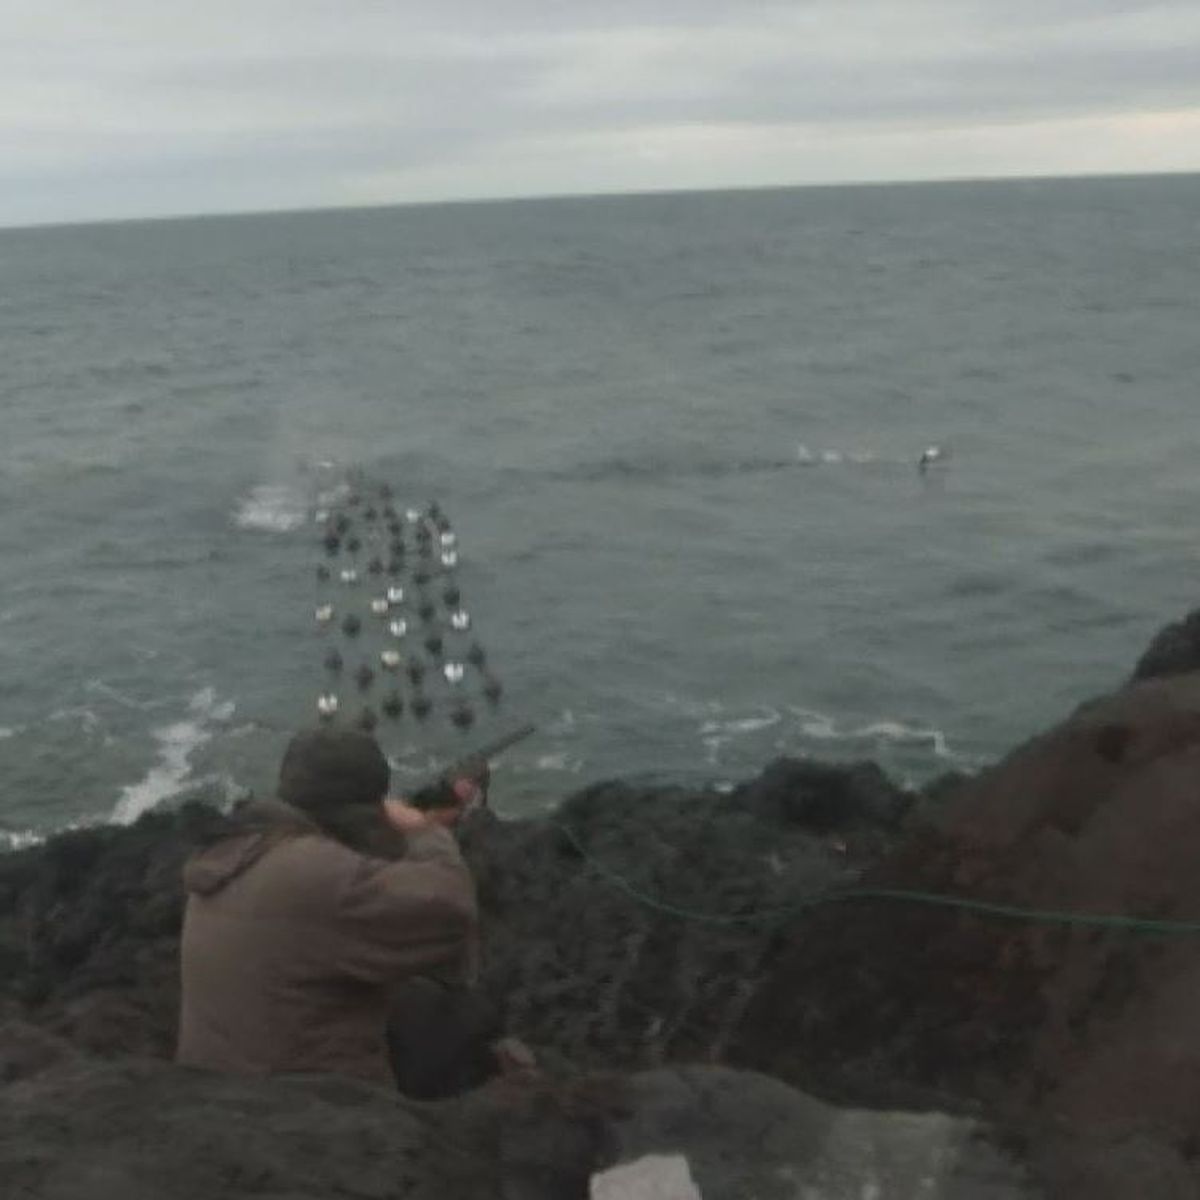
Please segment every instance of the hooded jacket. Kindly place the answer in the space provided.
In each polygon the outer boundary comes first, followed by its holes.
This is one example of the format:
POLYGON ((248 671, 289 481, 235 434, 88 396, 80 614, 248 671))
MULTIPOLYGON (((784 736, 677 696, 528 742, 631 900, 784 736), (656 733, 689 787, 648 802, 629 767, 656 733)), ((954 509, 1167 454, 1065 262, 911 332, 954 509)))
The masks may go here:
POLYGON ((278 801, 251 806, 232 835, 192 856, 183 870, 187 896, 181 946, 182 999, 177 1060, 184 1064, 234 1073, 329 1072, 383 1082, 391 1082, 385 1030, 390 987, 413 975, 463 976, 474 941, 477 915, 472 880, 451 834, 438 826, 409 837, 406 856, 392 861, 361 854, 334 840, 298 810, 278 801))

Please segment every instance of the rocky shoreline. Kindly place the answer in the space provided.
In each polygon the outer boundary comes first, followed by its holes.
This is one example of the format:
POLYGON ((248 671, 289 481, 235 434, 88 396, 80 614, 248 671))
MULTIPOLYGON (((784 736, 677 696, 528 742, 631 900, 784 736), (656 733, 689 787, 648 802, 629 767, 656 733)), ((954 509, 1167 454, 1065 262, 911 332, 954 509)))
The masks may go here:
POLYGON ((877 897, 806 907, 809 896, 849 886, 944 895, 1038 911, 1200 921, 1200 874, 1192 868, 1200 821, 1200 614, 1156 638, 1131 681, 975 777, 943 782, 933 796, 903 792, 870 763, 839 767, 784 759, 728 795, 603 783, 569 798, 552 818, 505 822, 484 813, 463 836, 478 881, 487 942, 480 989, 549 1068, 538 1084, 499 1081, 444 1102, 413 1102, 342 1080, 222 1080, 167 1064, 174 1033, 180 862, 226 818, 200 802, 147 816, 131 827, 78 830, 0 858, 0 1175, 14 1198, 303 1196, 552 1198, 586 1196, 592 1173, 649 1152, 686 1154, 701 1196, 1142 1197, 1196 1197, 1200 1188, 1200 1033, 1195 1031, 1200 937, 1013 917, 877 897))

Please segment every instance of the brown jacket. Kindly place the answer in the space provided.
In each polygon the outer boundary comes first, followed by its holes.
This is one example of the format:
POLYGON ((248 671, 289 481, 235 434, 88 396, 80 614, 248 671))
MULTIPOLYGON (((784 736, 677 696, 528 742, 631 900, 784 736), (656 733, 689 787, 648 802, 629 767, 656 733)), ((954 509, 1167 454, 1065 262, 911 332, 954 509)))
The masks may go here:
POLYGON ((330 1072, 390 1082, 385 1030, 389 986, 415 974, 461 975, 475 937, 476 908, 472 881, 451 834, 438 827, 410 838, 407 856, 395 862, 364 856, 327 837, 299 811, 277 802, 255 806, 244 829, 192 857, 183 871, 187 898, 181 946, 182 1001, 177 1059, 184 1064, 243 1074, 301 1071, 330 1072))

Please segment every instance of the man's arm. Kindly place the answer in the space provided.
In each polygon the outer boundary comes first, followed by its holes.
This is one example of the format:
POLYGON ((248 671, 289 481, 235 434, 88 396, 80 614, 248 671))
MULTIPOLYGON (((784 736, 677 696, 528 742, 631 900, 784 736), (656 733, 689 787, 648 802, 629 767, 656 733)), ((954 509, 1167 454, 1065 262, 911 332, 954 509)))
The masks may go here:
POLYGON ((452 835, 442 823, 396 800, 386 801, 387 818, 408 838, 408 854, 393 863, 361 857, 338 897, 337 920, 342 941, 338 965, 347 975, 369 982, 387 982, 416 974, 465 970, 476 938, 477 912, 473 882, 452 835))

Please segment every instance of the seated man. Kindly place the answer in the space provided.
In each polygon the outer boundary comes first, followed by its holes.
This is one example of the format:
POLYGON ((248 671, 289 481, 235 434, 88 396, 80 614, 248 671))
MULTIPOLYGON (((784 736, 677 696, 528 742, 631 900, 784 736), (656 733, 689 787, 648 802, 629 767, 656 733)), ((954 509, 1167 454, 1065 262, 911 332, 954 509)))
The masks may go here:
POLYGON ((328 1072, 391 1083, 386 1027, 391 994, 397 984, 421 975, 462 983, 468 972, 476 935, 476 906, 472 880, 448 829, 474 799, 471 780, 457 780, 448 790, 458 802, 427 813, 388 796, 389 767, 375 740, 361 732, 322 729, 297 735, 287 748, 279 775, 278 800, 248 805, 227 837, 193 856, 183 870, 187 899, 181 947, 182 1000, 177 1060, 184 1064, 237 1073, 328 1072))

